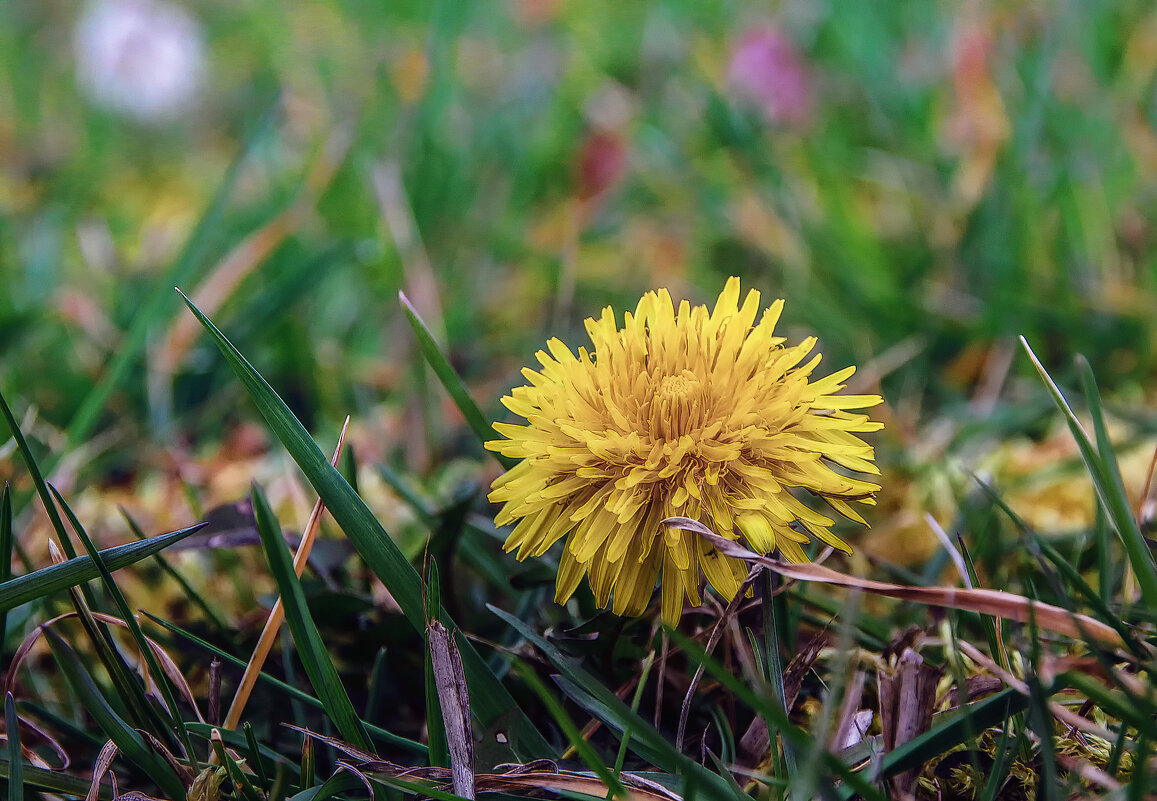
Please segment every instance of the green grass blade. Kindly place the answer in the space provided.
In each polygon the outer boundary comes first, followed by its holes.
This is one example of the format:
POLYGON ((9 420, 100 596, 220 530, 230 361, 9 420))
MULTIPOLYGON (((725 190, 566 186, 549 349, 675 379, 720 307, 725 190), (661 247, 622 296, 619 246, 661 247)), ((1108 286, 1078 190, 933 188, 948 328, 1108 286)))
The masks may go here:
MULTIPOLYGON (((0 588, 11 579, 11 562, 13 550, 13 528, 10 486, 6 482, 0 496, 0 588)), ((7 632, 8 609, 0 609, 0 654, 2 654, 7 632)))
POLYGON ((170 765, 150 748, 142 737, 118 715, 105 699, 93 679, 83 667, 83 659, 55 632, 50 628, 45 630, 45 635, 58 665, 72 691, 103 733, 117 745, 123 755, 148 775, 169 798, 183 801, 186 796, 183 784, 170 765))
MULTIPOLYGON (((213 323, 186 298, 189 308, 210 334, 240 379, 277 438, 288 451, 368 566, 387 587, 415 631, 424 636, 425 628, 421 578, 365 504, 330 462, 282 400, 213 323)), ((459 633, 456 640, 463 662, 473 704, 473 712, 485 730, 503 721, 515 757, 523 761, 552 754, 549 746, 509 693, 478 654, 472 643, 459 633)), ((442 621, 450 631, 459 631, 448 615, 443 614, 442 621)))
POLYGON ((255 485, 252 493, 254 513, 258 531, 284 606, 286 620, 292 633, 295 646, 311 683, 329 716, 345 740, 364 750, 371 750, 368 734, 357 715, 310 613, 303 589, 293 567, 292 559, 280 526, 261 491, 255 485))
MULTIPOLYGON (((1028 526, 1004 500, 997 494, 993 488, 983 481, 976 479, 982 489, 1025 537, 1030 537, 1041 555, 1047 559, 1073 587, 1077 589, 1096 613, 1097 619, 1113 627, 1120 633, 1125 644, 1139 657, 1145 657, 1144 653, 1137 644, 1133 633, 1124 623, 1118 614, 1111 610, 1105 598, 1090 586, 1081 575, 1058 551, 1036 532, 1028 526)), ((1102 552, 1098 544, 1098 556, 1102 552)))
MULTIPOLYGON (((60 772, 59 770, 40 768, 24 764, 22 770, 24 783, 27 788, 35 788, 78 798, 85 798, 92 781, 60 772)), ((9 780, 14 767, 5 754, 0 756, 0 780, 9 780)), ((101 787, 98 798, 102 801, 110 801, 113 796, 110 787, 101 787)), ((19 796, 22 800, 29 796, 19 796)))
MULTIPOLYGON (((12 412, 2 393, 0 393, 0 413, 4 418, 15 441, 31 477, 35 488, 47 513, 52 526, 57 535, 61 546, 70 559, 77 555, 49 492, 44 477, 12 412)), ((92 605, 92 596, 86 593, 86 598, 92 605)))
MULTIPOLYGON (((1056 404, 1064 416, 1092 479, 1096 492, 1124 546, 1135 573, 1144 603, 1151 608, 1157 607, 1157 564, 1134 518, 1118 472, 1114 481, 1114 471, 1118 470, 1111 449, 1099 453, 1068 403, 1025 339, 1021 337, 1022 344, 1056 404)), ((1095 424, 1099 427, 1098 438, 1102 438, 1104 423, 1096 421, 1100 414, 1100 404, 1095 387, 1091 382, 1091 371, 1082 371, 1095 424)), ((1104 434, 1103 439, 1107 445, 1108 439, 1104 434)))
MULTIPOLYGON (((991 615, 981 614, 980 617, 991 654, 998 665, 1007 670, 1010 668, 1008 657, 1004 644, 998 633, 996 619, 991 615)), ((962 536, 956 534, 957 545, 965 565, 970 585, 975 588, 981 586, 972 556, 962 536)))
POLYGON ((1105 423, 1102 405, 1094 374, 1087 360, 1078 357, 1077 363, 1093 425, 1097 451, 1101 461, 1106 482, 1104 492, 1108 500, 1106 509, 1113 524, 1121 538, 1146 602, 1151 605, 1157 594, 1157 563, 1134 514, 1122 478, 1118 461, 1105 423), (1151 595, 1145 591, 1146 586, 1150 588, 1151 595))
MULTIPOLYGON (((244 668, 248 662, 229 653, 177 625, 142 610, 143 614, 159 626, 188 641, 209 653, 239 668, 244 668)), ((425 758, 428 750, 425 745, 390 732, 372 724, 364 723, 369 735, 386 744, 411 752, 425 758)), ((317 698, 265 672, 260 672, 257 679, 286 694, 294 700, 320 710, 324 709, 323 703, 317 698)), ((201 733, 202 724, 190 722, 187 726, 191 732, 201 733)), ((228 740, 232 732, 222 731, 222 736, 228 740)))
MULTIPOLYGON (((200 609, 207 619, 225 639, 232 639, 232 629, 225 621, 220 614, 203 596, 165 557, 158 553, 153 557, 158 566, 178 584, 182 592, 182 597, 190 601, 200 609)), ((122 507, 120 511, 131 531, 140 540, 146 539, 146 535, 133 518, 122 507)))
POLYGON ((1005 688, 994 695, 980 701, 968 704, 953 715, 949 721, 935 725, 926 732, 899 746, 884 756, 880 769, 882 778, 923 766, 930 758, 944 753, 957 745, 966 742, 978 732, 999 724, 1028 708, 1029 699, 1012 688, 1005 688))
POLYGON ((8 784, 8 801, 24 801, 23 761, 18 719, 16 713, 13 696, 9 691, 5 698, 5 717, 9 771, 7 776, 8 784))
POLYGON ((247 752, 247 763, 255 770, 260 786, 268 787, 270 782, 258 740, 251 724, 247 721, 243 726, 247 752))
POLYGON ((514 661, 513 669, 538 697, 545 706, 583 762, 593 771, 609 790, 608 798, 615 797, 627 797, 626 792, 619 779, 617 774, 609 769, 587 741, 583 737, 581 732, 571 719, 562 705, 528 666, 521 661, 514 661))
POLYGON ((518 618, 489 604, 490 610, 538 648, 562 675, 557 680, 564 689, 570 691, 578 701, 585 697, 597 706, 599 718, 621 732, 631 731, 631 749, 661 769, 673 774, 678 773, 695 780, 700 787, 711 789, 711 798, 723 798, 731 796, 726 782, 680 752, 661 734, 585 670, 564 655, 551 643, 518 618))
POLYGON ((211 739, 214 731, 218 733, 222 741, 229 747, 241 753, 248 748, 250 752, 259 754, 263 761, 269 761, 289 769, 295 776, 299 766, 296 761, 285 754, 280 753, 272 747, 264 746, 259 743, 255 746, 257 750, 253 751, 254 746, 250 741, 246 733, 238 731, 225 730, 211 724, 197 721, 189 721, 188 726, 190 733, 208 743, 211 739))
MULTIPOLYGON (((779 632, 782 622, 778 614, 780 607, 775 604, 776 576, 772 571, 764 569, 761 576, 762 588, 761 606, 765 657, 763 668, 765 677, 773 691, 773 699, 785 715, 791 711, 786 708, 786 694, 783 678, 784 669, 780 651, 781 636, 779 632)), ((787 743, 776 738, 772 738, 771 746, 777 776, 789 781, 799 774, 794 748, 787 743)), ((775 731, 772 720, 767 720, 768 731, 775 731)), ((759 653, 759 649, 753 646, 753 653, 759 653)))
POLYGON ((811 736, 792 722, 772 697, 758 694, 742 680, 734 675, 706 653, 702 647, 676 630, 671 630, 670 635, 673 641, 685 650, 689 658, 702 666, 741 700, 775 725, 771 731, 776 732, 801 753, 808 752, 815 754, 819 763, 816 767, 842 780, 846 789, 867 798, 883 801, 884 796, 865 779, 824 748, 818 747, 811 736))
MULTIPOLYGON (((24 603, 45 597, 55 592, 75 586, 98 577, 99 571, 91 557, 87 555, 74 558, 0 583, 0 610, 9 610, 24 603)), ((205 524, 201 523, 194 526, 154 537, 146 540, 113 547, 100 551, 101 558, 109 571, 115 571, 149 557, 203 528, 205 524)))
MULTIPOLYGON (((399 298, 405 314, 417 338, 420 349, 425 359, 481 443, 501 438, 484 415, 465 387, 461 379, 408 299, 404 294, 399 293, 399 298)), ((515 465, 518 461, 496 452, 488 451, 507 469, 515 465)))
POLYGON ((188 756, 193 760, 194 770, 199 769, 190 739, 181 717, 177 698, 168 676, 161 667, 138 624, 127 601, 104 562, 99 552, 78 519, 54 486, 50 484, 49 488, 98 571, 105 590, 112 599, 149 670, 160 690, 165 703, 171 712, 172 722, 188 756))

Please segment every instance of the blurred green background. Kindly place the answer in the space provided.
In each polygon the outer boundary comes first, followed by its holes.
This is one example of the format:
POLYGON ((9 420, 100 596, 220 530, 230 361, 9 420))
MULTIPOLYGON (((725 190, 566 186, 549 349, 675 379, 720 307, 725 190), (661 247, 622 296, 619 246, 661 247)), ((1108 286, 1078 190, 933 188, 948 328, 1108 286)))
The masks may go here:
POLYGON ((816 333, 830 370, 854 362, 889 400, 889 426, 902 443, 934 417, 1022 429, 1051 410, 1037 381, 1018 398, 1005 378, 1031 375, 1014 339, 1023 333, 1061 379, 1078 351, 1089 356, 1104 386, 1143 399, 1153 378, 1157 175, 1157 13, 1149 2, 947 3, 497 1, 493 2, 211 2, 11 0, 0 7, 0 387, 22 414, 34 409, 41 442, 61 451, 109 433, 89 462, 101 471, 141 458, 124 444, 221 439, 232 423, 254 417, 237 383, 172 291, 174 283, 193 296, 311 426, 398 412, 381 445, 421 471, 471 445, 422 372, 396 297, 404 289, 442 340, 488 414, 500 415, 498 399, 549 335, 582 345, 581 320, 608 305, 629 309, 649 287, 710 303, 729 274, 787 303, 783 326, 794 338, 816 333))

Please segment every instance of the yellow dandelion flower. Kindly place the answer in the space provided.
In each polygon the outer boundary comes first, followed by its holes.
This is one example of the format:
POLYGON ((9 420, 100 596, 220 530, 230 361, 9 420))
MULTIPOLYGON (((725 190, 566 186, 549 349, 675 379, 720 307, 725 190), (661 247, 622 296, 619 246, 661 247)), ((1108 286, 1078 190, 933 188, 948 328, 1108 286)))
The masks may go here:
POLYGON ((490 501, 503 504, 495 520, 500 526, 517 522, 504 545, 520 559, 543 555, 558 539, 567 538, 557 574, 556 601, 564 604, 587 575, 599 607, 632 617, 643 613, 661 574, 663 620, 676 623, 686 597, 698 607, 702 575, 724 599, 734 598, 748 570, 740 561, 718 553, 703 537, 660 525, 664 517, 688 516, 762 554, 775 550, 793 562, 807 561, 802 546, 813 537, 850 554, 850 547, 830 530, 836 521, 802 502, 792 490, 805 490, 845 517, 865 523, 851 503, 873 504, 878 486, 853 474, 878 474, 872 448, 855 435, 883 427, 857 411, 882 402, 877 395, 838 395, 854 366, 811 381, 821 356, 803 362, 817 342, 814 337, 792 347, 773 333, 784 303, 778 299, 759 319, 760 293, 751 289, 740 307, 740 280, 731 277, 712 310, 683 301, 676 310, 666 289, 647 293, 619 327, 610 307, 585 323, 594 350, 580 348, 577 356, 557 338, 537 354, 542 370, 523 369, 528 385, 516 388, 502 402, 528 424, 495 424, 504 440, 488 442, 486 447, 521 461, 493 483, 490 501))

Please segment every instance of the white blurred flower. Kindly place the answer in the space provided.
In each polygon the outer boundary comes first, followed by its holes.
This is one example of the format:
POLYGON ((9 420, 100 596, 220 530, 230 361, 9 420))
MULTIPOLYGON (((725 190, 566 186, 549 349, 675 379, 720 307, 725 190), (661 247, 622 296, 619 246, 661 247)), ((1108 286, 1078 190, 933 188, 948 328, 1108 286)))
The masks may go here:
POLYGON ((163 0, 91 0, 82 13, 75 31, 74 46, 78 84, 93 102, 109 110, 147 122, 159 122, 187 113, 198 93, 205 71, 205 51, 202 30, 197 20, 181 7, 163 0))

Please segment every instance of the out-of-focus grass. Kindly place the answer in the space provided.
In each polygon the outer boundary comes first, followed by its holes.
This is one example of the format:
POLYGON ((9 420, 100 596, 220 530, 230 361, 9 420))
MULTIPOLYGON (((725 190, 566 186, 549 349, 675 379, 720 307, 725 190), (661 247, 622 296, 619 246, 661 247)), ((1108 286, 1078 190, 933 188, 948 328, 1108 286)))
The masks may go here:
MULTIPOLYGON (((80 10, 71 5, 16 2, 0 10, 3 60, 0 271, 0 380, 39 408, 46 422, 63 429, 129 329, 142 299, 172 262, 260 111, 272 105, 275 114, 184 288, 193 292, 233 248, 298 198, 303 209, 274 248, 229 295, 222 313, 240 323, 234 335, 309 421, 331 420, 410 391, 396 366, 409 351, 394 293, 408 286, 447 337, 455 358, 488 406, 546 332, 564 334, 582 317, 658 284, 706 299, 724 276, 737 272, 772 296, 788 296, 787 323, 819 334, 831 363, 868 360, 903 342, 918 346, 884 382, 890 395, 926 399, 931 413, 968 396, 1011 336, 1025 333, 1047 361, 1078 350, 1088 355, 1110 388, 1151 376, 1154 161, 1152 50, 1157 34, 1146 4, 1121 2, 1080 10, 1019 3, 953 9, 912 2, 850 8, 788 2, 773 16, 757 4, 611 3, 202 4, 192 9, 206 31, 206 82, 194 112, 165 124, 145 125, 96 108, 79 91, 70 38, 80 10), (727 77, 730 53, 746 36, 769 25, 793 41, 806 78, 807 118, 768 120, 727 77), (327 143, 344 140, 323 186, 305 186, 327 143), (381 209, 373 177, 395 165, 403 188, 381 209)), ((148 375, 142 357, 114 396, 103 426, 128 426, 178 420, 182 429, 211 434, 238 397, 202 340, 178 362, 173 380, 148 375)), ((175 296, 151 336, 158 341, 179 312, 175 296)))

